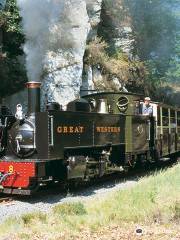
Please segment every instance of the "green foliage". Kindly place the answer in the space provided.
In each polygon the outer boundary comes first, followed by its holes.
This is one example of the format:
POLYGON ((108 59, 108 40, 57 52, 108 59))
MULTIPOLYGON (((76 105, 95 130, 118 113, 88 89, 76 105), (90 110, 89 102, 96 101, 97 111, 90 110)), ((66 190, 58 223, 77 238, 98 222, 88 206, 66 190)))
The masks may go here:
POLYGON ((135 38, 134 54, 139 56, 142 61, 144 61, 149 73, 145 79, 145 94, 156 95, 156 90, 162 86, 169 78, 179 78, 179 64, 176 57, 173 57, 176 55, 176 51, 174 47, 176 45, 178 28, 177 30, 177 16, 172 10, 176 3, 176 1, 166 0, 137 0, 132 4, 132 0, 128 0, 126 4, 129 9, 129 13, 132 18, 132 22, 133 34, 135 38))
POLYGON ((84 206, 81 202, 76 202, 78 203, 68 203, 57 205, 53 208, 53 212, 56 214, 64 216, 74 215, 78 215, 78 216, 87 214, 86 210, 84 206))
POLYGON ((12 58, 6 57, 2 60, 0 60, 0 75, 1 79, 0 90, 0 96, 3 97, 12 94, 18 90, 23 89, 24 85, 25 82, 27 81, 26 72, 22 64, 21 66, 17 57, 12 58))
POLYGON ((180 202, 178 201, 176 202, 175 203, 172 207, 171 211, 173 212, 173 220, 176 221, 180 221, 180 202))
MULTIPOLYGON (((100 65, 102 76, 103 74, 103 82, 97 83, 97 88, 110 88, 117 91, 116 87, 111 80, 115 77, 119 78, 121 82, 125 82, 130 91, 142 90, 146 95, 156 95, 157 88, 160 88, 164 83, 169 81, 178 83, 180 76, 180 41, 177 33, 179 25, 176 23, 180 13, 176 10, 176 14, 171 11, 171 7, 176 5, 178 6, 179 0, 104 0, 103 3, 101 17, 101 22, 98 28, 98 35, 103 39, 97 39, 88 45, 85 57, 85 62, 94 66, 100 65), (130 38, 134 39, 134 57, 129 58, 119 49, 115 45, 115 39, 127 37, 118 31, 127 26, 133 30, 130 38)), ((27 81, 26 71, 24 65, 20 63, 19 56, 23 55, 22 45, 25 40, 22 33, 21 22, 21 18, 16 4, 16 0, 8 0, 4 11, 0 11, 0 27, 3 34, 3 40, 0 55, 0 75, 1 81, 0 92, 0 96, 10 95, 23 87, 23 83, 27 81)))
POLYGON ((169 58, 173 52, 176 33, 177 30, 176 25, 176 19, 171 10, 170 1, 168 0, 136 0, 132 5, 132 1, 128 0, 127 3, 127 7, 129 7, 129 12, 132 18, 132 25, 135 38, 136 39, 135 44, 135 50, 139 57, 143 60, 147 60, 151 59, 156 58, 162 59, 169 58))
MULTIPOLYGON (((139 86, 146 94, 155 95, 157 88, 160 88, 164 83, 170 79, 178 82, 180 71, 179 61, 176 52, 180 45, 180 44, 177 44, 177 34, 179 25, 177 20, 179 19, 179 12, 175 10, 179 3, 179 0, 175 1, 171 0, 103 0, 102 21, 98 34, 107 42, 109 55, 114 55, 117 48, 115 44, 116 39, 122 38, 126 38, 123 32, 124 27, 128 27, 132 29, 132 33, 129 32, 128 38, 134 40, 134 48, 133 55, 135 59, 139 58, 139 62, 143 62, 146 67, 146 74, 144 74, 144 83, 139 86), (176 44, 176 50, 174 47, 176 44)), ((134 84, 136 86, 139 79, 131 77, 134 84)), ((137 90, 130 86, 129 90, 137 90)))
POLYGON ((100 64, 105 65, 105 64, 109 59, 108 54, 107 56, 106 50, 108 46, 106 42, 99 38, 95 38, 95 40, 89 43, 87 46, 85 58, 85 62, 90 65, 94 66, 100 64))
POLYGON ((0 92, 0 96, 3 97, 13 93, 23 88, 23 83, 27 81, 26 71, 24 66, 20 60, 20 56, 23 55, 22 45, 24 42, 24 37, 22 34, 21 24, 21 20, 18 9, 16 5, 16 0, 7 0, 5 10, 0 12, 0 30, 3 36, 2 41, 2 46, 0 52, 0 75, 1 81, 0 92))
POLYGON ((3 26, 7 32, 12 32, 21 33, 21 28, 19 24, 19 23, 21 19, 19 15, 19 11, 16 4, 16 0, 8 0, 6 4, 5 11, 0 11, 0 21, 1 25, 0 26, 3 26))
POLYGON ((96 207, 92 204, 89 208, 92 215, 96 216, 95 219, 101 221, 104 219, 104 224, 108 224, 111 222, 122 222, 122 221, 139 223, 140 222, 159 222, 166 223, 171 222, 178 223, 180 220, 179 216, 180 198, 179 189, 180 191, 179 184, 180 178, 179 173, 180 169, 180 165, 178 165, 173 168, 166 171, 161 172, 149 177, 143 179, 139 181, 137 185, 131 188, 119 191, 111 196, 111 201, 108 199, 97 203, 96 207), (104 214, 100 218, 100 212, 104 214), (167 194, 171 191, 171 195, 167 194))
POLYGON ((114 54, 109 55, 107 51, 108 45, 107 43, 100 38, 96 38, 94 41, 90 42, 88 46, 87 46, 85 58, 84 60, 86 64, 93 66, 98 66, 100 67, 103 78, 102 82, 97 82, 95 83, 97 88, 101 89, 103 88, 107 88, 115 90, 120 90, 115 88, 117 87, 113 84, 113 78, 116 77, 122 82, 120 83, 125 83, 128 85, 138 86, 142 84, 144 76, 147 74, 146 71, 144 64, 142 62, 135 60, 130 60, 127 55, 122 52, 121 50, 117 50, 114 54))
POLYGON ((175 49, 175 55, 171 58, 168 71, 166 73, 166 78, 168 82, 173 82, 178 83, 180 79, 180 32, 177 36, 176 40, 175 49))
POLYGON ((45 223, 47 219, 47 215, 41 212, 35 212, 33 213, 29 213, 22 215, 21 219, 22 219, 24 225, 28 225, 33 223, 31 222, 37 221, 43 223, 45 223))
POLYGON ((156 97, 156 93, 157 89, 161 87, 164 83, 166 80, 164 74, 164 70, 162 64, 163 63, 158 60, 148 60, 144 62, 148 71, 148 73, 145 78, 144 81, 144 91, 145 95, 153 96, 156 97))
POLYGON ((7 0, 6 6, 5 10, 0 12, 0 23, 1 23, 0 27, 2 28, 3 36, 3 46, 2 50, 9 56, 7 57, 11 57, 23 54, 23 52, 21 48, 21 46, 24 42, 24 37, 22 33, 21 22, 21 18, 19 15, 19 11, 16 5, 16 0, 7 0))

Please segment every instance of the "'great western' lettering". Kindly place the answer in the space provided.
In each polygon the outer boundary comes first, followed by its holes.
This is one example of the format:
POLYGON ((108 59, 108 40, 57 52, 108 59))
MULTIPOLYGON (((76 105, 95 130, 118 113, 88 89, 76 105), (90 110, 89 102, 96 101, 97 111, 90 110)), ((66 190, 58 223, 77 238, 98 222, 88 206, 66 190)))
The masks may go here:
POLYGON ((98 127, 100 126, 96 127, 96 131, 99 133, 120 133, 120 127, 98 127))
POLYGON ((84 131, 84 127, 82 126, 58 126, 57 129, 57 133, 67 134, 78 133, 83 133, 84 131))
MULTIPOLYGON (((83 126, 58 126, 57 129, 57 133, 62 134, 75 134, 84 133, 85 131, 85 127, 83 126)), ((120 133, 120 127, 107 127, 97 126, 95 129, 97 133, 120 133)))

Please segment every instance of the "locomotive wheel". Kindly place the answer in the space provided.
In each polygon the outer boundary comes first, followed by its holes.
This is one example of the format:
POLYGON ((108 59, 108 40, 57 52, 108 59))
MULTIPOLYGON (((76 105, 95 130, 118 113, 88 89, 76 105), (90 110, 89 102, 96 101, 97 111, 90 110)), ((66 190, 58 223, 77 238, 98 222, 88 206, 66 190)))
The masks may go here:
POLYGON ((40 186, 38 182, 36 181, 35 181, 31 182, 31 183, 27 189, 29 190, 36 191, 38 190, 40 186))

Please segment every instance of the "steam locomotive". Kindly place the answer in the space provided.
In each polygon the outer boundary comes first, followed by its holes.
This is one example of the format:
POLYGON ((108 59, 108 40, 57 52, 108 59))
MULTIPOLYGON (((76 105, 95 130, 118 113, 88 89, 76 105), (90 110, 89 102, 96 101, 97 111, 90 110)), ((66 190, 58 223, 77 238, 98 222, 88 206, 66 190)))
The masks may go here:
POLYGON ((1 106, 0 125, 0 191, 9 194, 18 194, 29 195, 36 191, 40 185, 57 181, 64 183, 82 181, 87 181, 92 178, 102 177, 104 175, 132 168, 138 163, 164 161, 172 157, 178 157, 180 152, 180 109, 176 108, 160 103, 152 102, 153 110, 153 116, 142 116, 141 109, 142 95, 123 92, 104 92, 91 94, 75 100, 71 102, 67 105, 67 110, 63 111, 59 104, 54 102, 47 103, 45 111, 40 111, 40 83, 36 82, 27 82, 28 96, 28 109, 27 113, 24 117, 22 113, 21 105, 17 105, 17 112, 15 116, 11 113, 7 107, 1 106))

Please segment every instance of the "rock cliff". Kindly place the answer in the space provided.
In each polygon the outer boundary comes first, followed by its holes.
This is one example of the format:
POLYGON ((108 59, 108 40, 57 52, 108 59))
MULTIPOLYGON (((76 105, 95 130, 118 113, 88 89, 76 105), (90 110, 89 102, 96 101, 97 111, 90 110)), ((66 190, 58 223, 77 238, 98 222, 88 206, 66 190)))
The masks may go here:
MULTIPOLYGON (((148 1, 147 7, 144 1, 132 0, 73 0, 43 0, 43 5, 41 0, 17 0, 23 20, 23 27, 26 37, 26 43, 24 46, 24 51, 26 55, 26 63, 29 81, 42 81, 42 104, 46 101, 56 101, 65 107, 68 102, 79 96, 80 88, 87 89, 93 89, 93 79, 97 77, 101 77, 97 66, 90 66, 84 63, 84 56, 86 45, 97 36, 102 37, 109 45, 111 52, 115 52, 119 49, 128 55, 130 59, 134 57, 141 57, 145 59, 157 57, 158 53, 165 49, 169 39, 164 37, 167 35, 166 28, 159 29, 162 31, 156 33, 151 29, 144 32, 139 32, 146 28, 147 18, 152 22, 151 27, 156 26, 158 22, 158 18, 155 26, 151 18, 155 15, 151 14, 154 10, 159 11, 158 7, 155 5, 155 1, 148 1), (154 48, 153 44, 160 42, 164 43, 163 47, 159 45, 154 48), (155 43, 150 44, 155 38, 155 43)), ((12 103, 18 94, 6 100, 12 103)), ((20 100, 18 96, 15 102, 22 102, 22 94, 20 100)), ((176 4, 173 11, 177 11, 176 4)))

